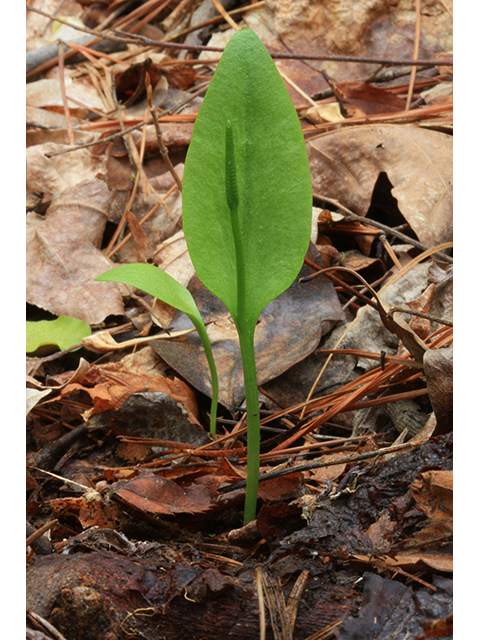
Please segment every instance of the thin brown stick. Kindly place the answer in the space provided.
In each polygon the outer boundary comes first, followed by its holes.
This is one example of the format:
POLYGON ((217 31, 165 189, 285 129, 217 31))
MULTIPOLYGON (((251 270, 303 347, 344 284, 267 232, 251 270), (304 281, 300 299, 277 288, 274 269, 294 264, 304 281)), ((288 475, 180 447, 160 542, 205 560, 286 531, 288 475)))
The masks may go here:
POLYGON ((320 349, 315 351, 315 354, 324 355, 332 354, 333 355, 352 355, 357 357, 369 359, 377 361, 382 361, 382 359, 386 362, 391 362, 395 364, 401 364, 407 367, 422 369, 422 365, 414 360, 406 360, 397 356, 383 355, 371 352, 354 349, 320 349))
POLYGON ((70 116, 70 110, 69 108, 65 85, 64 60, 65 50, 65 46, 63 42, 59 40, 58 45, 59 54, 58 59, 60 86, 66 122, 69 143, 72 147, 75 143, 75 142, 72 124, 70 116))
POLYGON ((368 115, 357 118, 347 118, 343 120, 321 124, 313 125, 310 127, 305 127, 303 131, 305 135, 312 133, 317 134, 308 139, 312 140, 322 135, 333 126, 338 127, 343 127, 364 124, 370 124, 378 122, 405 123, 429 118, 432 116, 443 115, 453 111, 453 102, 442 102, 444 103, 399 112, 392 113, 368 115))
POLYGON ((40 537, 54 526, 57 522, 59 521, 55 519, 48 522, 38 529, 33 533, 26 538, 26 546, 29 546, 40 537))
POLYGON ((379 238, 382 244, 388 255, 397 269, 401 270, 402 266, 392 248, 385 235, 381 234, 379 238))
POLYGON ((178 175, 170 159, 167 147, 165 146, 155 107, 152 101, 152 87, 148 71, 145 76, 145 82, 147 94, 147 102, 149 111, 155 127, 156 137, 160 153, 167 167, 174 179, 180 192, 182 192, 182 181, 178 175))
MULTIPOLYGON (((311 60, 328 61, 339 61, 356 63, 388 65, 402 66, 449 65, 453 66, 453 60, 449 61, 441 60, 412 60, 408 59, 398 60, 387 58, 362 57, 331 54, 306 55, 287 52, 281 52, 269 51, 272 58, 283 59, 311 60)), ((168 47, 177 48, 195 51, 216 51, 223 52, 224 48, 198 45, 190 45, 153 40, 144 36, 136 35, 131 38, 132 42, 140 41, 144 44, 156 47, 168 47)), ((114 33, 124 37, 127 42, 130 34, 115 28, 114 33)))
POLYGON ((210 1, 218 12, 231 27, 236 30, 240 30, 241 28, 233 19, 225 9, 220 3, 219 0, 210 0, 210 1))
MULTIPOLYGON (((420 440, 422 441, 411 442, 382 448, 357 455, 333 460, 309 463, 295 466, 271 472, 264 474, 259 477, 259 482, 263 482, 271 479, 285 476, 300 472, 336 465, 356 463, 394 453, 404 452, 422 445, 429 440, 420 440)), ((245 487, 246 481, 243 480, 217 489, 218 493, 227 493, 245 487)))
POLYGON ((130 29, 130 33, 138 33, 145 25, 150 23, 158 14, 170 4, 172 0, 166 0, 162 3, 158 3, 160 5, 150 11, 146 16, 130 29))
MULTIPOLYGON (((416 0, 416 15, 415 36, 413 56, 415 60, 418 56, 420 37, 420 25, 421 21, 420 4, 421 0, 416 0)), ((414 90, 416 74, 416 66, 412 66, 407 97, 406 106, 406 111, 410 110, 414 90)))
POLYGON ((400 306, 394 306, 389 308, 391 313, 396 312, 403 313, 415 316, 429 320, 449 327, 453 327, 453 322, 444 318, 440 318, 436 316, 434 316, 400 306))
POLYGON ((162 0, 148 0, 127 14, 123 16, 113 25, 117 28, 128 29, 135 20, 139 20, 145 16, 149 11, 153 9, 159 4, 161 4, 162 0))
POLYGON ((328 640, 332 635, 334 630, 344 622, 341 620, 337 620, 337 621, 324 627, 324 628, 316 632, 307 638, 305 640, 328 640))
POLYGON ((262 582, 261 576, 262 576, 260 567, 256 567, 255 572, 255 578, 259 608, 260 626, 260 640, 265 640, 266 636, 266 626, 265 603, 262 582))
POLYGON ((172 39, 178 36, 178 34, 171 34, 172 31, 184 20, 187 13, 192 0, 181 0, 178 4, 170 13, 161 23, 160 26, 165 32, 165 39, 172 39), (170 37, 167 35, 171 33, 170 37))
POLYGON ((131 64, 122 59, 116 58, 110 55, 100 51, 97 51, 87 46, 75 43, 69 41, 67 44, 68 47, 77 51, 86 57, 91 60, 92 63, 97 64, 96 59, 104 58, 108 60, 114 64, 122 65, 127 67, 131 67, 131 64))

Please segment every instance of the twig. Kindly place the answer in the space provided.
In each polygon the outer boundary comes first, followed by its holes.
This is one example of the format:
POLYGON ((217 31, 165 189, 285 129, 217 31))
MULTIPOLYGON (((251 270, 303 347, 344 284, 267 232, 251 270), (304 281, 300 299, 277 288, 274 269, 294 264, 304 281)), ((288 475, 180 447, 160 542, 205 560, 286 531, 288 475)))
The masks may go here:
MULTIPOLYGON (((413 66, 423 66, 428 65, 432 66, 445 65, 453 66, 453 60, 449 61, 441 60, 411 60, 409 59, 397 60, 389 58, 365 58, 354 56, 348 56, 332 54, 321 54, 313 55, 284 52, 269 51, 272 58, 282 59, 305 60, 332 61, 339 61, 366 64, 370 64, 413 66)), ((118 35, 124 37, 126 42, 130 39, 132 43, 140 41, 146 45, 157 47, 165 47, 176 48, 195 51, 212 51, 223 52, 225 48, 199 45, 189 45, 155 40, 139 35, 132 36, 128 33, 115 28, 113 32, 118 35)), ((106 39, 111 36, 105 34, 106 39)))
MULTIPOLYGON (((380 291, 379 294, 383 295, 386 290, 389 287, 401 278, 414 266, 433 254, 437 254, 440 253, 433 248, 425 251, 421 254, 413 259, 400 271, 393 275, 380 291)), ((311 401, 314 392, 328 365, 332 359, 333 355, 331 353, 327 358, 312 386, 310 390, 305 403, 303 406, 306 407, 311 401)), ((353 326, 360 320, 366 308, 365 307, 359 311, 359 312, 355 318, 347 327, 335 344, 335 349, 339 346, 353 326)), ((444 244, 439 246, 443 249, 453 245, 453 243, 442 243, 444 244)), ((303 418, 304 412, 303 408, 302 411, 301 418, 303 418)))
POLYGON ((67 95, 65 85, 64 63, 65 47, 64 42, 60 41, 58 43, 58 51, 59 53, 58 58, 59 74, 60 86, 66 122, 69 142, 72 147, 75 143, 74 135, 71 121, 67 95))
POLYGON ((152 87, 148 71, 145 76, 145 82, 147 94, 147 102, 149 111, 155 127, 157 141, 161 155, 167 167, 174 179, 180 192, 182 192, 182 182, 175 169, 170 159, 168 151, 164 143, 155 107, 152 101, 152 87))
POLYGON ((337 621, 326 626, 322 629, 309 636, 306 640, 328 640, 332 636, 335 629, 343 623, 342 619, 337 621))
POLYGON ((405 360, 396 356, 385 355, 354 349, 320 349, 315 351, 315 354, 322 355, 326 355, 330 354, 335 355, 351 355, 362 358, 365 358, 378 361, 391 362, 397 364, 401 364, 407 367, 422 369, 423 368, 421 364, 413 360, 405 360))
POLYGON ((166 0, 163 3, 158 1, 158 6, 150 11, 146 16, 130 29, 130 33, 136 33, 142 29, 146 24, 150 23, 153 19, 157 15, 170 4, 172 0, 166 0))
POLYGON ((63 435, 52 443, 48 443, 44 448, 27 459, 27 465, 32 468, 49 466, 55 460, 69 447, 77 440, 89 432, 83 423, 63 435))
POLYGON ((446 326, 453 327, 453 323, 452 321, 427 314, 417 311, 412 310, 401 306, 394 306, 389 309, 391 313, 396 312, 403 313, 420 317, 446 326))
POLYGON ((45 619, 37 613, 33 611, 27 610, 27 616, 32 623, 39 629, 48 633, 52 640, 66 640, 65 636, 58 631, 49 621, 45 619))
POLYGON ((261 569, 257 566, 255 570, 255 578, 259 608, 260 626, 260 640, 265 640, 266 636, 266 626, 265 603, 261 578, 262 576, 261 569))
POLYGON ((46 555, 52 553, 54 550, 53 546, 48 538, 44 537, 44 533, 50 530, 58 521, 55 519, 48 522, 38 529, 34 529, 27 521, 26 526, 27 535, 26 540, 26 546, 31 546, 38 555, 46 555), (36 546, 33 544, 37 542, 36 546), (39 539, 43 537, 43 540, 39 539))
POLYGON ((221 4, 218 0, 210 0, 210 1, 218 12, 231 27, 235 30, 240 30, 241 28, 233 19, 221 4))
POLYGON ((387 253, 390 258, 397 269, 400 270, 402 266, 399 261, 390 244, 387 239, 386 235, 380 233, 379 239, 387 253))
MULTIPOLYGON (((394 453, 406 451, 424 444, 428 440, 415 441, 393 446, 382 448, 354 456, 322 462, 313 462, 267 473, 259 476, 259 483, 276 478, 314 469, 322 468, 334 465, 347 464, 359 462, 369 459, 394 453)), ((227 493, 242 488, 246 486, 246 481, 241 481, 217 489, 218 493, 227 493)))
MULTIPOLYGON (((420 12, 420 0, 416 0, 416 17, 415 36, 413 56, 414 60, 418 57, 420 34, 421 13, 420 12)), ((415 82, 416 74, 416 66, 412 66, 407 97, 406 106, 406 111, 410 110, 413 94, 415 82)))

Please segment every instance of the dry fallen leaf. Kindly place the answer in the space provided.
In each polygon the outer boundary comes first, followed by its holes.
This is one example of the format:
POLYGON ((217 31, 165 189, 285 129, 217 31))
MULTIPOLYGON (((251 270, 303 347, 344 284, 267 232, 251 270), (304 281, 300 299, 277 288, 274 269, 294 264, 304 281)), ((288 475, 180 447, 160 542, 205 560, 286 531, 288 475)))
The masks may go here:
MULTIPOLYGON (((76 79, 75 81, 67 76, 65 79, 65 87, 67 98, 75 99, 75 102, 68 100, 68 106, 74 116, 78 114, 80 117, 87 114, 90 109, 94 109, 103 110, 104 106, 96 90, 90 83, 76 79), (80 108, 78 102, 82 104, 80 108)), ((54 109, 59 108, 63 109, 63 101, 59 79, 51 79, 41 79, 27 84, 26 91, 27 105, 40 108, 47 107, 54 109)))
POLYGON ((44 201, 50 200, 53 194, 57 194, 64 190, 87 180, 94 180, 97 174, 105 172, 106 157, 96 157, 90 153, 88 149, 79 149, 74 152, 48 157, 47 154, 68 149, 68 144, 56 144, 50 141, 27 148, 26 155, 26 176, 27 192, 32 192, 44 195, 44 201))
POLYGON ((452 137, 442 133, 403 126, 370 125, 329 132, 311 141, 308 145, 309 157, 315 195, 336 200, 358 215, 366 216, 370 206, 373 189, 381 172, 385 172, 393 186, 392 195, 397 199, 399 209, 422 243, 429 247, 452 240, 453 230, 452 175, 452 137))
POLYGON ((53 198, 52 203, 44 217, 33 213, 27 213, 27 301, 58 316, 62 315, 80 319, 90 324, 100 323, 109 315, 123 315, 124 310, 120 288, 115 283, 95 282, 94 278, 111 268, 112 264, 99 249, 107 219, 109 190, 101 180, 92 180, 64 190, 53 198))
POLYGON ((149 474, 134 479, 126 483, 122 483, 115 491, 115 496, 131 507, 139 511, 154 515, 195 514, 200 514, 212 508, 214 504, 212 494, 205 485, 194 483, 183 488, 173 481, 153 474, 149 474))
MULTIPOLYGON (((401 59, 407 57, 413 49, 414 23, 412 19, 412 9, 410 3, 390 2, 360 2, 356 0, 324 0, 320 3, 309 0, 298 0, 294 2, 269 0, 264 4, 242 16, 248 27, 255 31, 270 50, 317 55, 321 52, 339 55, 401 59)), ((338 80, 358 80, 358 67, 348 62, 331 60, 320 61, 279 60, 276 66, 309 95, 329 87, 319 72, 323 69, 338 80)), ((440 57, 440 53, 452 51, 453 28, 451 16, 440 3, 428 3, 428 8, 422 9, 419 56, 425 58, 440 57)), ((361 74, 366 77, 378 70, 378 64, 361 64, 361 74)), ((305 100, 293 91, 288 89, 295 103, 305 104, 305 100)))
POLYGON ((449 433, 453 426, 453 347, 437 349, 426 352, 424 358, 425 374, 429 396, 437 421, 437 425, 436 434, 449 433))

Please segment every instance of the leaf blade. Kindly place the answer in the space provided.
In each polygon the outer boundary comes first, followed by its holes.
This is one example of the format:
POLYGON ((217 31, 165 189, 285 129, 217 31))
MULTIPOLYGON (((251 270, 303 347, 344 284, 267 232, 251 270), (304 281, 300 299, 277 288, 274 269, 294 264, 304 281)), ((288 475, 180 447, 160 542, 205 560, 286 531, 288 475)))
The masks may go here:
POLYGON ((120 283, 138 288, 189 315, 201 318, 199 311, 193 298, 189 291, 168 274, 153 265, 137 263, 139 264, 127 264, 116 267, 102 274, 95 279, 98 281, 108 281, 120 283))
POLYGON ((233 133, 240 219, 245 261, 245 311, 248 324, 253 326, 266 305, 288 288, 298 273, 308 247, 311 225, 311 180, 306 149, 298 117, 287 91, 269 54, 255 33, 246 29, 234 34, 228 44, 213 78, 196 122, 185 166, 183 196, 183 223, 189 252, 199 277, 206 286, 223 301, 235 320, 238 314, 236 275, 235 244, 231 225, 226 223, 230 216, 225 171, 225 150, 226 122, 230 120, 233 133))

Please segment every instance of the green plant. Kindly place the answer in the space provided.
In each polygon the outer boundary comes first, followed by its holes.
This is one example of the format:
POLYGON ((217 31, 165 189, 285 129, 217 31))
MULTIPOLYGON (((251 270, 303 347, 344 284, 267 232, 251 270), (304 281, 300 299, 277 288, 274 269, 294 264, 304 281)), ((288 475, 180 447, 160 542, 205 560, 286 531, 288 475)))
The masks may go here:
POLYGON ((171 276, 154 266, 147 264, 126 264, 115 268, 98 276, 95 280, 118 282, 138 288, 187 314, 194 325, 202 342, 210 370, 212 381, 212 398, 210 420, 210 434, 215 437, 216 430, 216 420, 218 397, 218 377, 210 343, 206 329, 196 303, 188 290, 171 276))
POLYGON ((89 325, 83 321, 75 318, 65 316, 61 316, 53 320, 26 321, 26 352, 30 354, 41 352, 47 352, 52 348, 58 347, 61 350, 69 348, 82 342, 83 338, 91 335, 91 329, 89 325))
MULTIPOLYGON (((244 517, 245 523, 255 518, 259 475, 260 423, 254 345, 255 327, 265 306, 289 287, 300 271, 310 238, 312 197, 311 180, 306 149, 299 120, 284 84, 268 52, 253 31, 245 29, 234 34, 225 49, 196 120, 185 164, 183 190, 183 226, 188 249, 198 277, 209 290, 221 299, 231 314, 238 332, 243 365, 247 411, 247 483, 244 517)), ((132 270, 132 279, 128 284, 139 285, 132 270)), ((108 279, 116 280, 114 269, 108 279)))

